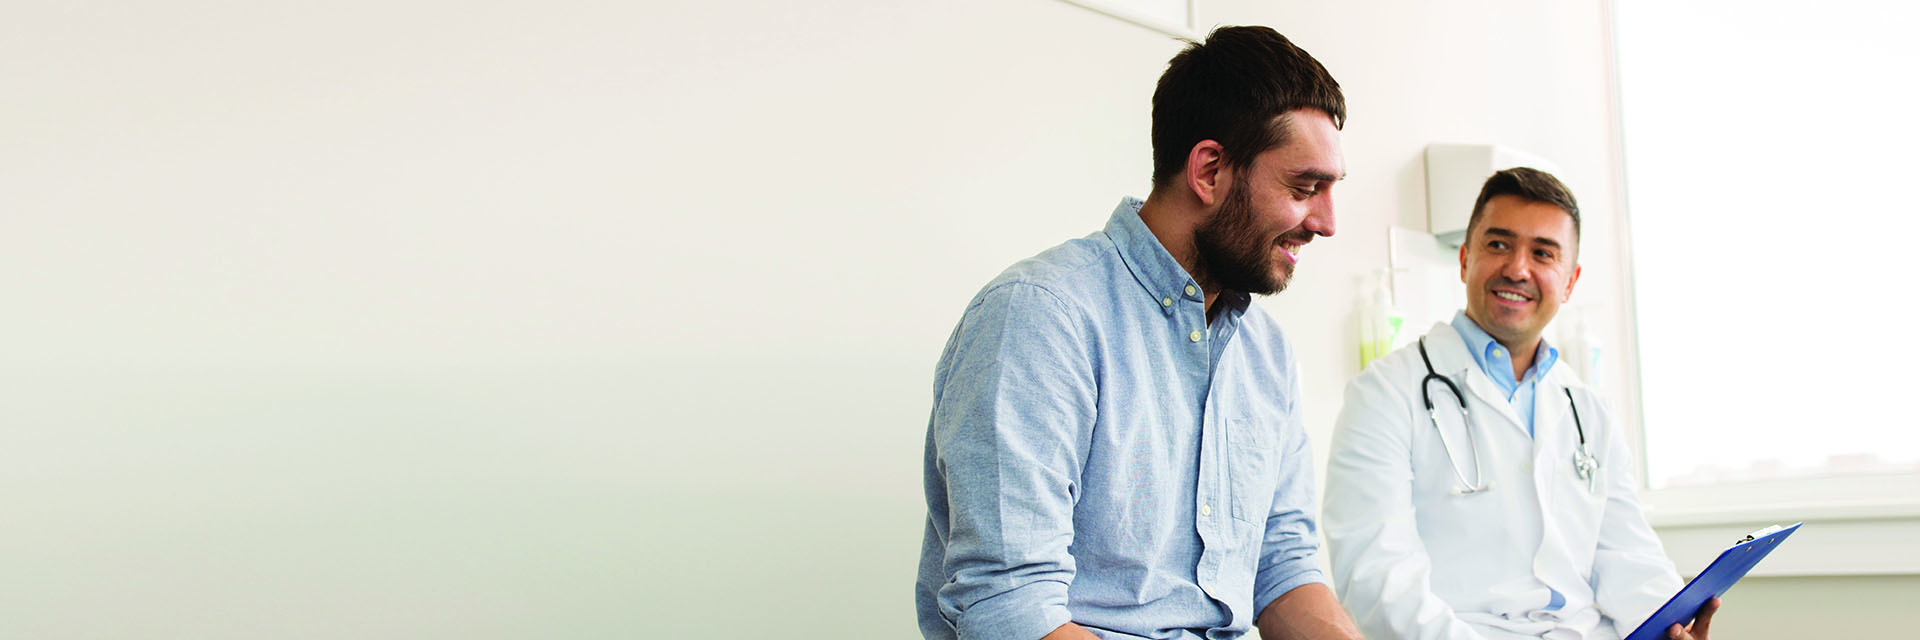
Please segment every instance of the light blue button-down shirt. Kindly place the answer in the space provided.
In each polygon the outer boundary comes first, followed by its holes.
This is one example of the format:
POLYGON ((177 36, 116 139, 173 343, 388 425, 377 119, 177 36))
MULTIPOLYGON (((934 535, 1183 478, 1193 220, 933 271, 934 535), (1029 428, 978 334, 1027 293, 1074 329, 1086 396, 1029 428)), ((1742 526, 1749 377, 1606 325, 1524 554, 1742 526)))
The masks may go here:
POLYGON ((1461 336, 1478 367, 1489 376, 1504 394, 1528 430, 1529 434, 1533 434, 1536 383, 1557 363, 1558 351, 1542 339, 1536 349, 1533 363, 1519 379, 1514 378, 1512 358, 1506 349, 1461 310, 1453 320, 1451 325, 1461 336))
POLYGON ((1223 293, 1221 314, 1208 326, 1202 291, 1137 217, 1141 201, 1126 198, 1103 230, 1015 264, 987 285, 970 303, 938 361, 923 477, 929 513, 915 594, 919 623, 926 638, 1035 639, 1072 620, 1108 638, 1235 638, 1249 631, 1258 611, 1287 590, 1324 579, 1318 570, 1312 456, 1300 418, 1297 370, 1289 344, 1273 320, 1240 293, 1223 293))

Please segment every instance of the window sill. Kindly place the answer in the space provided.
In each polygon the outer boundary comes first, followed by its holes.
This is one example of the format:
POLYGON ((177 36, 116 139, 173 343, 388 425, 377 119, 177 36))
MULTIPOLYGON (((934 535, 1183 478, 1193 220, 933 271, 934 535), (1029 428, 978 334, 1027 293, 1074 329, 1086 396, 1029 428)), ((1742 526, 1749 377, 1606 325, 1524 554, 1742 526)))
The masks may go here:
POLYGON ((1842 478, 1813 478, 1654 490, 1645 495, 1649 519, 1683 576, 1699 572, 1728 546, 1748 532, 1771 525, 1805 522, 1805 526, 1749 574, 1754 576, 1920 575, 1920 553, 1912 544, 1920 538, 1920 473, 1842 478))

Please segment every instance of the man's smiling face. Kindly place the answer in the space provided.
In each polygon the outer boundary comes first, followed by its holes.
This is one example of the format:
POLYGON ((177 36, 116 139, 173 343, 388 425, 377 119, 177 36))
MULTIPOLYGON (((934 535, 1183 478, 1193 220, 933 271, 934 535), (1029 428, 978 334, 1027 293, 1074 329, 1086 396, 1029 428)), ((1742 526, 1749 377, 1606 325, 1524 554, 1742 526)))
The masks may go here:
POLYGON ((1462 280, 1467 286, 1467 316, 1511 350, 1532 349, 1543 330, 1571 294, 1580 272, 1576 257, 1578 241, 1571 216, 1556 205, 1503 194, 1488 200, 1478 223, 1461 249, 1462 280))
POLYGON ((1231 187, 1215 212, 1194 231, 1197 266, 1211 286, 1269 296, 1284 289, 1291 279, 1302 248, 1315 237, 1333 235, 1335 227, 1331 188, 1347 174, 1337 127, 1329 116, 1317 110, 1305 109, 1290 112, 1288 142, 1259 154, 1249 168, 1234 170, 1231 187))

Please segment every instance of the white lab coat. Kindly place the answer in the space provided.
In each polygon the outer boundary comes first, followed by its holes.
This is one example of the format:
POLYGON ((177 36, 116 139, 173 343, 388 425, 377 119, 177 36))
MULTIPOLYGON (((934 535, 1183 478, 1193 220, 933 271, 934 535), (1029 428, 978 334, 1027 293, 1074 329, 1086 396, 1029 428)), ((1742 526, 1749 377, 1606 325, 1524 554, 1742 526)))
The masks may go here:
MULTIPOLYGON (((1534 437, 1490 378, 1476 365, 1457 331, 1443 322, 1425 336, 1434 370, 1454 381, 1465 395, 1483 471, 1495 485, 1486 492, 1456 496, 1452 490, 1461 486, 1422 400, 1420 384, 1427 371, 1414 344, 1378 359, 1350 383, 1331 443, 1324 521, 1336 591, 1366 636, 1372 640, 1549 638, 1614 640, 1628 634, 1681 587, 1679 576, 1641 512, 1626 439, 1598 398, 1563 365, 1552 367, 1536 388, 1534 437), (1576 475, 1572 460, 1579 439, 1564 389, 1572 389, 1589 448, 1599 461, 1595 491, 1576 475), (1562 608, 1549 612, 1550 586, 1566 599, 1562 608)), ((1458 402, 1435 380, 1430 393, 1462 473, 1474 481, 1474 463, 1459 418, 1458 402)))

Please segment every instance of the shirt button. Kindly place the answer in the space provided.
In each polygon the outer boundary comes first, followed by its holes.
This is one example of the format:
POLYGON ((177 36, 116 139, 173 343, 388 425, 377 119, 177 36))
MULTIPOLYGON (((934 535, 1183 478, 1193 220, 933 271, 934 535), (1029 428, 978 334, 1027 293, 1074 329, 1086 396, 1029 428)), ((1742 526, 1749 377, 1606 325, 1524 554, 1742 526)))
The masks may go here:
POLYGON ((1206 504, 1202 504, 1200 508, 1200 512, 1202 516, 1211 516, 1211 510, 1210 505, 1206 504))
POLYGON ((1172 302, 1171 297, 1164 297, 1161 301, 1163 307, 1167 307, 1171 306, 1172 302))
POLYGON ((1200 341, 1202 337, 1202 333, 1197 330, 1190 332, 1189 337, 1191 342, 1196 342, 1200 341))
POLYGON ((1492 354, 1497 357, 1504 355, 1503 351, 1499 349, 1495 349, 1492 354))
POLYGON ((1196 292, 1196 287, 1192 285, 1187 285, 1184 290, 1187 295, 1194 295, 1196 292))

